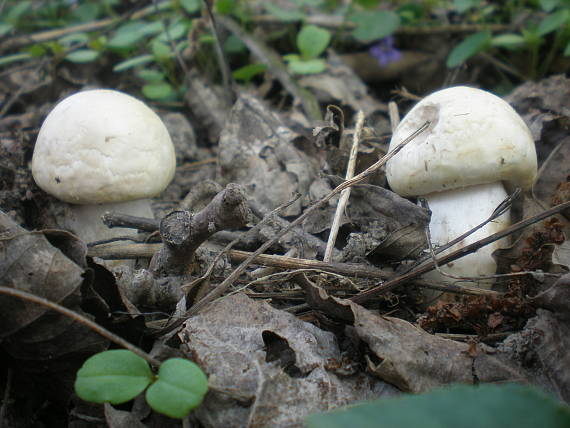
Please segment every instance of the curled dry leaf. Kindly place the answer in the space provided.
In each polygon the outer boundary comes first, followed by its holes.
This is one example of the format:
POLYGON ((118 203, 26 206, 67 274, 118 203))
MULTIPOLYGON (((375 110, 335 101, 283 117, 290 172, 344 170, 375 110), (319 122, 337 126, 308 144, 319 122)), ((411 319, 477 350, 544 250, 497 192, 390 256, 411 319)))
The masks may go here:
MULTIPOLYGON (((79 288, 82 283, 83 268, 76 264, 61 251, 51 245, 42 233, 26 231, 11 220, 9 216, 0 211, 0 276, 2 285, 31 293, 81 312, 79 306, 81 297, 79 288)), ((14 357, 26 360, 47 360, 77 352, 95 352, 104 348, 106 342, 85 327, 74 322, 68 318, 55 313, 42 306, 0 294, 0 336, 4 338, 2 347, 14 357)))
POLYGON ((241 293, 224 298, 213 304, 202 314, 188 320, 179 334, 182 344, 181 349, 208 373, 211 391, 195 414, 205 427, 229 426, 234 427, 301 427, 305 416, 310 413, 327 410, 355 401, 392 395, 397 392, 393 387, 367 374, 341 376, 326 369, 335 365, 333 361, 341 361, 341 355, 334 335, 302 321, 291 314, 275 309, 266 303, 251 300, 241 293))

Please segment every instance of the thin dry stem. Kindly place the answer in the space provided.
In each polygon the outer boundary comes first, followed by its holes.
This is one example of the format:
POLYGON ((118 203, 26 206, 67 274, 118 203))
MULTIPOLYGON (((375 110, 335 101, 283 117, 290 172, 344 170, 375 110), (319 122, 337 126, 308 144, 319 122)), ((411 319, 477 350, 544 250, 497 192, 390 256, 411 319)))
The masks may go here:
POLYGON ((30 293, 8 287, 0 286, 0 293, 8 295, 43 306, 60 313, 69 318, 88 327, 103 337, 123 348, 132 352, 144 359, 154 367, 159 367, 161 363, 145 352, 118 336, 86 317, 78 313, 56 303, 30 293))
POLYGON ((400 119, 398 106, 396 102, 392 101, 391 100, 388 104, 388 110, 392 133, 394 133, 400 122, 400 119))
MULTIPOLYGON (((323 261, 330 262, 332 258, 333 251, 343 215, 349 200, 351 189, 347 188, 342 191, 338 203, 331 227, 323 261)), ((358 148, 364 124, 365 117, 363 111, 359 110, 357 114, 355 129, 353 136, 353 141, 349 157, 345 179, 349 180, 354 177, 354 173, 356 168, 356 162, 358 154, 358 148)))

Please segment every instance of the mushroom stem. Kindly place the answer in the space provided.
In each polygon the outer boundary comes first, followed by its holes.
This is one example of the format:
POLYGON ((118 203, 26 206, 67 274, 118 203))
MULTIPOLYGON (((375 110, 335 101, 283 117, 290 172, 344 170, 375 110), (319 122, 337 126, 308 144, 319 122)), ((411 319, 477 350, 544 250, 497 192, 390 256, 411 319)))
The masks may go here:
POLYGON ((150 199, 139 199, 134 201, 88 205, 84 205, 68 204, 69 209, 68 214, 63 220, 62 227, 73 232, 86 243, 97 241, 104 241, 119 237, 128 236, 134 237, 138 232, 137 230, 125 228, 108 228, 102 221, 101 217, 107 212, 118 212, 129 215, 148 218, 153 218, 154 216, 151 208, 150 199))
MULTIPOLYGON (((499 204, 503 202, 507 196, 504 186, 501 182, 496 182, 429 194, 425 198, 428 202, 432 215, 430 225, 431 240, 434 247, 443 245, 483 222, 490 217, 499 204)), ((493 279, 477 279, 477 277, 495 275, 497 266, 492 254, 495 250, 506 247, 507 241, 503 239, 484 247, 473 253, 446 265, 440 267, 441 271, 455 277, 470 278, 461 282, 466 285, 474 285, 483 288, 491 288, 493 279)), ((456 250, 502 230, 510 225, 510 210, 448 249, 443 254, 456 250)), ((435 270, 423 276, 427 279, 440 282, 455 282, 459 279, 446 276, 435 270)))

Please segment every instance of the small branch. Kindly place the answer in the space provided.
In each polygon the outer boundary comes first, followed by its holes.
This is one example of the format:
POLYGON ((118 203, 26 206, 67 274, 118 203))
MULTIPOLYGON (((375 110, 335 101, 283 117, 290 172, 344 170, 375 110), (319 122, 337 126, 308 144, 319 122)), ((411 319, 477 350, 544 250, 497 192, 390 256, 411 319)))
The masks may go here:
POLYGON ((175 276, 189 273, 194 253, 199 246, 212 235, 221 230, 239 228, 245 226, 250 217, 250 212, 243 188, 237 184, 229 183, 222 192, 218 193, 206 207, 196 214, 192 214, 188 211, 174 211, 165 216, 160 223, 160 233, 163 243, 159 251, 152 258, 149 269, 156 276, 175 276))
POLYGON ((111 212, 106 212, 101 218, 102 222, 109 228, 113 228, 117 227, 122 228, 129 228, 136 229, 147 232, 156 232, 159 228, 160 220, 134 216, 129 216, 129 215, 111 212))
MULTIPOLYGON (((323 261, 330 262, 332 258, 332 255, 341 221, 349 199, 351 191, 351 188, 342 190, 338 203, 331 227, 323 261)), ((355 130, 353 136, 353 141, 349 157, 345 179, 349 180, 354 177, 354 173, 356 168, 356 162, 358 154, 358 149, 365 118, 363 111, 358 111, 357 116, 355 130)))
POLYGON ((144 359, 154 367, 159 367, 161 363, 145 352, 131 344, 125 340, 99 325, 88 318, 78 313, 56 303, 30 293, 8 287, 0 286, 0 293, 15 297, 23 300, 32 302, 58 312, 67 317, 90 328, 98 334, 121 347, 134 353, 144 359))
MULTIPOLYGON (((353 263, 328 263, 316 260, 287 257, 287 256, 261 254, 254 257, 252 264, 287 269, 313 269, 352 277, 369 278, 383 280, 393 276, 393 272, 380 269, 370 266, 353 263)), ((161 248, 161 244, 126 244, 124 245, 102 246, 89 249, 88 255, 92 257, 96 257, 104 259, 124 259, 151 258, 161 248)), ((227 252, 232 262, 242 262, 248 259, 254 253, 238 250, 231 250, 227 252)))
MULTIPOLYGON (((521 221, 503 230, 471 244, 450 253, 436 260, 439 265, 444 265, 476 251, 480 248, 525 228, 535 223, 557 214, 566 209, 570 208, 570 202, 566 202, 552 208, 532 217, 521 221)), ((386 282, 372 289, 352 297, 351 300, 357 303, 363 303, 379 295, 392 290, 399 286, 420 276, 434 269, 434 261, 429 261, 424 265, 417 267, 410 271, 404 274, 386 282)))

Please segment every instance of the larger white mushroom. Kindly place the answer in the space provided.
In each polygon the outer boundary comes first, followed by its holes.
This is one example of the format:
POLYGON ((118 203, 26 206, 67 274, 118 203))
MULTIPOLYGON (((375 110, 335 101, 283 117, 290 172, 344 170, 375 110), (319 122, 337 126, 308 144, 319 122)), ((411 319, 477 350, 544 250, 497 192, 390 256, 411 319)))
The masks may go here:
POLYGON ((149 218, 153 217, 149 199, 163 191, 173 177, 175 169, 175 153, 168 131, 157 114, 142 102, 133 97, 118 91, 97 89, 76 93, 59 102, 44 121, 37 138, 32 161, 33 177, 40 188, 59 199, 70 204, 70 213, 64 220, 62 226, 72 231, 86 242, 104 240, 130 232, 126 229, 108 229, 101 221, 101 215, 107 211, 116 211, 121 213, 149 218))
MULTIPOLYGON (((486 220, 507 196, 505 186, 527 190, 531 187, 537 173, 537 160, 534 142, 529 129, 521 118, 507 102, 489 92, 467 87, 453 87, 433 93, 422 100, 406 115, 395 131, 390 144, 390 151, 427 121, 431 122, 429 128, 409 143, 387 163, 387 178, 392 189, 402 196, 422 196, 428 201, 432 214, 430 226, 432 242, 437 247, 445 244, 486 220)), ((442 267, 442 271, 455 276, 473 278, 495 274, 497 267, 491 253, 507 243, 503 240, 482 248, 478 251, 442 267)), ((510 213, 508 212, 452 247, 449 251, 462 247, 505 228, 510 224, 510 213)), ((434 271, 427 275, 428 279, 447 282, 456 281, 434 271)), ((474 280, 471 284, 490 289, 492 280, 474 280)))

